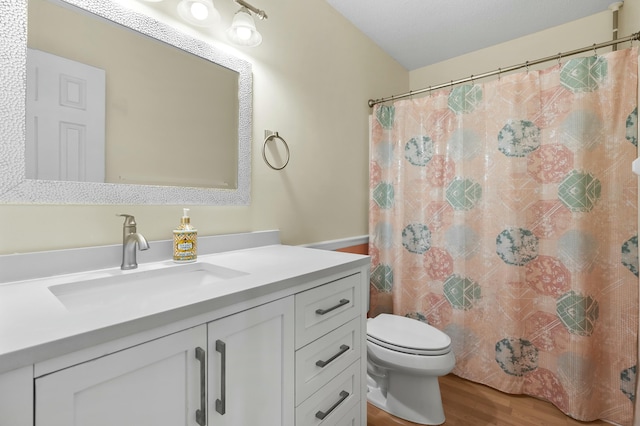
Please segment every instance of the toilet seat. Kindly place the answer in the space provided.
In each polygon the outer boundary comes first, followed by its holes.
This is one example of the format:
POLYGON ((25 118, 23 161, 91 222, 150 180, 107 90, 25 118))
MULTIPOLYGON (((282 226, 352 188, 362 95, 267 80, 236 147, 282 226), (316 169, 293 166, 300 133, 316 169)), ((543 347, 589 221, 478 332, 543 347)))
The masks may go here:
POLYGON ((449 336, 434 327, 420 321, 409 318, 396 315, 384 314, 379 314, 378 316, 367 321, 367 340, 372 343, 388 349, 409 354, 428 356, 444 355, 451 351, 451 340, 449 336))

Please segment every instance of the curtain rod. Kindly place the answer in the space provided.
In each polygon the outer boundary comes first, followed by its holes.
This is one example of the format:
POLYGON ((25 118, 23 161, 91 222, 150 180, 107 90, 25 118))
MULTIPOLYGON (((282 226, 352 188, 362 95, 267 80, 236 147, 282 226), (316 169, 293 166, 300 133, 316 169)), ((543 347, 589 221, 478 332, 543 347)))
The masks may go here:
POLYGON ((592 50, 596 51, 598 49, 634 40, 640 40, 640 31, 627 37, 616 39, 586 47, 562 53, 532 61, 528 61, 524 63, 503 68, 477 75, 468 77, 445 83, 401 94, 375 100, 371 99, 367 102, 370 108, 377 104, 392 100, 400 99, 450 86, 480 79, 487 77, 512 71, 553 60, 560 60, 564 57, 570 56, 592 50))

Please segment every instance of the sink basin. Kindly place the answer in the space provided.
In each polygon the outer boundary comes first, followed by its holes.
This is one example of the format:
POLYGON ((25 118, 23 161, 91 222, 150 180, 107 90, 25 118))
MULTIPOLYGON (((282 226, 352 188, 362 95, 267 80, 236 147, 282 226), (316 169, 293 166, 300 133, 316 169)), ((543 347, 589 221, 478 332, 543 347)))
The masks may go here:
POLYGON ((85 311, 103 308, 144 307, 151 307, 173 302, 173 297, 187 295, 199 289, 205 288, 222 281, 246 275, 245 272, 206 263, 193 263, 182 265, 176 265, 153 270, 116 272, 112 276, 93 278, 54 285, 47 287, 67 309, 76 311, 80 310, 85 311))

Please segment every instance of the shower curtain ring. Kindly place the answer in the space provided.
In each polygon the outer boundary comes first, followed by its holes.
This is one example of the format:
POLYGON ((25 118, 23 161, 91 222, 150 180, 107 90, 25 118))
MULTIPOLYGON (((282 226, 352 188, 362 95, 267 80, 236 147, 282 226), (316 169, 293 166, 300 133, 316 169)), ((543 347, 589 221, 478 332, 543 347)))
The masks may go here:
POLYGON ((498 68, 498 79, 500 82, 501 76, 501 68, 498 68))
POLYGON ((597 54, 596 45, 594 42, 593 46, 594 56, 597 57, 597 54))
POLYGON ((432 90, 430 85, 428 88, 429 95, 431 98, 432 94, 432 90))
POLYGON ((529 61, 526 61, 525 65, 526 67, 526 72, 529 73, 529 61))
POLYGON ((475 84, 474 81, 474 76, 473 73, 470 77, 471 84, 473 85, 475 84))
POLYGON ((557 60, 558 62, 558 66, 561 66, 562 53, 560 52, 559 51, 557 60))

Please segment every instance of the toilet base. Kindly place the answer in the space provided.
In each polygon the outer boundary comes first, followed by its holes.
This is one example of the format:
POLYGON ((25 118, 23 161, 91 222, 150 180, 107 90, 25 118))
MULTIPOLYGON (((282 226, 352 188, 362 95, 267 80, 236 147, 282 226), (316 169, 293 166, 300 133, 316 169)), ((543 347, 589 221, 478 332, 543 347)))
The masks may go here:
POLYGON ((367 399, 371 404, 396 417, 416 423, 426 425, 442 425, 445 421, 444 411, 442 406, 440 390, 437 376, 431 377, 418 377, 395 372, 389 376, 387 395, 385 396, 374 380, 367 378, 367 399))

